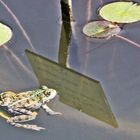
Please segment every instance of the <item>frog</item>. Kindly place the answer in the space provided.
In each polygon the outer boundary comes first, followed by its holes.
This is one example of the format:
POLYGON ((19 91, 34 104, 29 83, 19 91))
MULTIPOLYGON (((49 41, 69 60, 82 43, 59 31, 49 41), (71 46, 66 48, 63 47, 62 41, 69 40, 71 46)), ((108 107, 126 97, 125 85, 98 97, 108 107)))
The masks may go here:
POLYGON ((52 115, 59 115, 63 114, 60 112, 56 112, 49 108, 47 104, 49 102, 56 97, 57 93, 58 92, 54 89, 48 88, 47 86, 43 85, 38 89, 17 93, 10 91, 2 92, 0 95, 0 107, 1 107, 6 110, 6 112, 9 114, 13 114, 9 117, 5 116, 6 121, 13 126, 28 129, 39 131, 45 129, 44 127, 40 127, 36 125, 30 124, 24 124, 24 122, 27 122, 33 120, 37 117, 39 108, 43 108, 46 112, 47 114, 52 115))

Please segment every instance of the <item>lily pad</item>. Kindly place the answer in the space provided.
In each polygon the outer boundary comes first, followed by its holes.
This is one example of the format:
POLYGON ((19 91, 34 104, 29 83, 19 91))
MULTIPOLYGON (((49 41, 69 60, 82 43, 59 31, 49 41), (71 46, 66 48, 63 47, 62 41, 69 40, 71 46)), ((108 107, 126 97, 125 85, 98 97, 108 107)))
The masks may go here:
POLYGON ((103 21, 96 21, 90 22, 83 27, 83 33, 89 37, 98 38, 107 38, 107 39, 119 33, 121 30, 119 26, 111 23, 107 21, 101 20, 103 21))
POLYGON ((12 36, 12 32, 11 28, 7 26, 2 23, 0 23, 0 46, 4 45, 6 43, 10 40, 12 36))
POLYGON ((139 3, 129 2, 114 2, 103 6, 99 11, 99 15, 104 19, 108 21, 119 23, 130 23, 135 22, 140 20, 140 5, 137 4, 139 3))

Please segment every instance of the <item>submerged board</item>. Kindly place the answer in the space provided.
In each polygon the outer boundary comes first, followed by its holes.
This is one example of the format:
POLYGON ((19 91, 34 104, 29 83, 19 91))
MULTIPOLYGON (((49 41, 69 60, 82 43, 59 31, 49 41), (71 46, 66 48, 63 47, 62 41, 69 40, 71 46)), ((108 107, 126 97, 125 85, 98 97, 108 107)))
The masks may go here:
POLYGON ((41 85, 46 85, 51 88, 53 88, 57 90, 60 97, 60 101, 70 106, 88 114, 89 115, 94 117, 99 120, 111 125, 114 127, 118 127, 117 120, 116 122, 115 116, 114 116, 106 97, 100 84, 99 81, 94 80, 86 76, 72 70, 64 67, 44 57, 34 53, 27 50, 26 49, 26 53, 28 57, 34 71, 41 85))

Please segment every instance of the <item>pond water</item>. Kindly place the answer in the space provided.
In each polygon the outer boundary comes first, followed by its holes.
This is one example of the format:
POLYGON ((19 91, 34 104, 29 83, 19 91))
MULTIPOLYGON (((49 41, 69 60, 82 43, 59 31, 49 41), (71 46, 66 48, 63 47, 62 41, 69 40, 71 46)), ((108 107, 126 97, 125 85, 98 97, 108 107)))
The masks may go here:
MULTIPOLYGON (((40 109, 39 116, 32 122, 46 128, 46 131, 37 132, 16 128, 7 124, 3 118, 0 119, 0 135, 2 140, 13 140, 18 138, 23 139, 31 139, 36 140, 41 139, 54 140, 58 139, 63 140, 94 140, 92 139, 105 140, 139 140, 140 136, 140 108, 139 110, 140 102, 140 93, 139 95, 140 87, 140 48, 134 46, 123 40, 114 37, 108 40, 101 40, 89 38, 82 33, 82 29, 85 24, 90 21, 99 19, 97 14, 97 10, 101 4, 102 1, 92 0, 73 0, 72 4, 73 8, 73 22, 71 22, 72 30, 72 35, 70 44, 68 64, 71 69, 86 75, 101 82, 103 88, 106 96, 119 124, 119 128, 114 128, 68 106, 58 101, 52 103, 51 105, 54 109, 63 113, 63 115, 58 117, 52 116, 48 116, 40 109)), ((29 49, 50 59, 58 62, 59 43, 61 28, 61 6, 59 0, 41 0, 37 1, 31 0, 13 0, 9 1, 5 0, 0 0, 0 20, 8 25, 12 28, 14 35, 11 41, 5 46, 0 48, 0 91, 12 90, 16 92, 30 89, 38 87, 39 83, 33 71, 24 50, 29 49), (19 27, 11 14, 6 9, 4 2, 11 9, 18 19, 28 35, 28 42, 27 40, 27 36, 19 27)), ((140 22, 136 22, 136 23, 125 25, 121 35, 126 37, 140 44, 139 35, 140 37, 140 22)))

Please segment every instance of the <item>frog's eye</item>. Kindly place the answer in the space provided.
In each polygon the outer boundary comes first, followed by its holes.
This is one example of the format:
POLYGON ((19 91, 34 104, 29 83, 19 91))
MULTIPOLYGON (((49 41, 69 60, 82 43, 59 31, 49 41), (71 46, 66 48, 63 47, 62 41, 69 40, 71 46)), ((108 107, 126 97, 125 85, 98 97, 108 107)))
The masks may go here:
POLYGON ((47 93, 48 96, 52 94, 51 93, 50 91, 48 92, 47 93))

